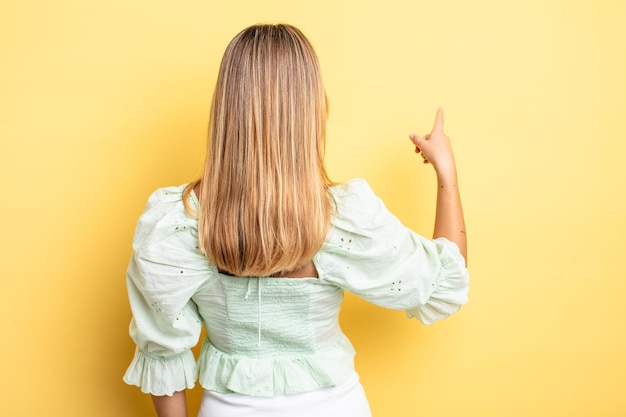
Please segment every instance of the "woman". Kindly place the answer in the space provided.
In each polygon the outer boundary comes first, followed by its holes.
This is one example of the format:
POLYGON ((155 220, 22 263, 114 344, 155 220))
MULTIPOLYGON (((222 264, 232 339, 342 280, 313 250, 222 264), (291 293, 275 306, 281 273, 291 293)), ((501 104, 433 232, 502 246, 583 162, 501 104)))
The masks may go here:
POLYGON ((201 179, 188 185, 157 190, 150 198, 137 226, 127 278, 133 318, 130 330, 138 349, 124 379, 151 395, 159 417, 187 416, 185 390, 194 386, 198 369, 204 392, 199 416, 355 416, 370 416, 369 406, 354 369, 352 346, 339 327, 338 316, 344 288, 377 305, 404 310, 427 325, 454 313, 467 301, 468 277, 465 265, 466 241, 454 159, 449 140, 443 132, 443 111, 439 109, 432 132, 424 136, 409 135, 425 162, 433 164, 439 181, 434 237, 427 240, 404 227, 386 208, 362 179, 334 186, 327 177, 323 163, 327 103, 318 62, 312 46, 299 30, 289 25, 259 25, 245 29, 231 41, 223 57, 212 104, 207 162, 201 179), (197 365, 190 349, 197 344, 203 324, 207 334, 197 365))

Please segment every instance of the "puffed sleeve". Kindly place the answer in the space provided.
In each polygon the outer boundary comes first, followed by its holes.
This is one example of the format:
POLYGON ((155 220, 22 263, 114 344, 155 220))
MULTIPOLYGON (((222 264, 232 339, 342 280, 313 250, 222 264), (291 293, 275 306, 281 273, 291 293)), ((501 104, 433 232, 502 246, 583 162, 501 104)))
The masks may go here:
POLYGON ((130 334, 137 346, 134 357, 124 376, 124 381, 129 384, 139 386, 143 392, 158 395, 171 395, 175 392, 194 387, 197 376, 194 356, 190 349, 197 344, 201 330, 202 322, 192 296, 211 274, 207 261, 197 248, 197 222, 186 214, 182 202, 182 186, 159 190, 151 196, 145 209, 137 224, 133 241, 133 253, 127 272, 128 294, 133 317, 130 326, 130 334))
POLYGON ((357 179, 332 188, 336 209, 326 241, 314 261, 321 279, 343 288, 368 301, 387 308, 406 310, 408 317, 416 317, 427 326, 457 311, 466 303, 469 286, 469 275, 465 265, 465 261, 456 244, 444 238, 432 240, 421 236, 406 227, 389 211, 364 180, 357 179))

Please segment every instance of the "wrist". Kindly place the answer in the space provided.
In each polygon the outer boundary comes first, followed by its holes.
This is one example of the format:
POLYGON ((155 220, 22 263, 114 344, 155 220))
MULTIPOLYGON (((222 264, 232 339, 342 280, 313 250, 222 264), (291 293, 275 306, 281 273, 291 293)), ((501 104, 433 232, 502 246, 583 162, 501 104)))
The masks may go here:
POLYGON ((437 173, 437 178, 439 182, 456 182, 457 178, 457 172, 454 163, 443 166, 439 166, 435 167, 436 175, 437 173))

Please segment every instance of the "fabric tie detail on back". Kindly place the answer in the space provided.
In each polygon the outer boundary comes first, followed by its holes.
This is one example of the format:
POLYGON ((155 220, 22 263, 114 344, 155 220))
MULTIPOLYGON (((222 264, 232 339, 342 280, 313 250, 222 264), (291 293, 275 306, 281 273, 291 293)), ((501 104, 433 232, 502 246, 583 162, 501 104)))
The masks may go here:
POLYGON ((247 289, 245 299, 248 300, 251 293, 251 281, 256 279, 257 283, 257 299, 258 307, 257 305, 258 315, 257 329, 258 335, 257 346, 260 346, 261 342, 262 326, 262 310, 261 303, 262 305, 261 282, 261 278, 248 278, 247 289))

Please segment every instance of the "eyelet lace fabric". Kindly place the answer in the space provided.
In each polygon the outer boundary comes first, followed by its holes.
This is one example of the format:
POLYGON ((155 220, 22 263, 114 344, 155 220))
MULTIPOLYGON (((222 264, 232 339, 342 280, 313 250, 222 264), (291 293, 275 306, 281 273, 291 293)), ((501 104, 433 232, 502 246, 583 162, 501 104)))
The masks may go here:
MULTIPOLYGON (((356 179, 331 188, 336 208, 326 240, 313 260, 319 278, 301 278, 233 277, 220 274, 198 249, 196 220, 187 215, 182 204, 182 186, 157 190, 150 198, 137 226, 133 243, 133 255, 127 273, 128 291, 133 317, 129 331, 137 346, 137 352, 124 378, 126 382, 156 395, 165 395, 192 386, 199 374, 202 387, 220 393, 237 393, 262 397, 298 393, 343 384, 354 372, 352 346, 339 327, 338 317, 344 289, 382 307, 401 310, 429 325, 459 310, 467 301, 470 278, 456 244, 444 239, 431 240, 414 233, 391 214, 365 181, 356 179), (198 343, 203 324, 208 335, 196 364, 190 349, 198 343)), ((191 202, 194 209, 198 203, 194 196, 191 202)))

